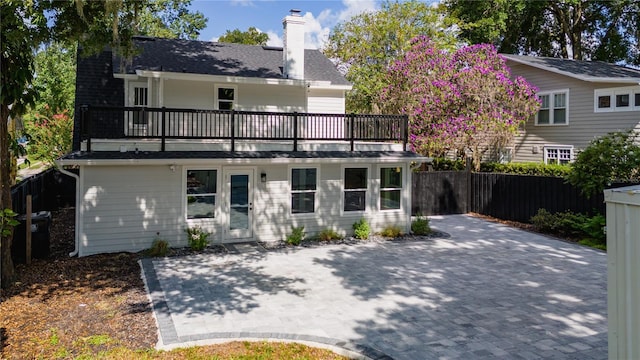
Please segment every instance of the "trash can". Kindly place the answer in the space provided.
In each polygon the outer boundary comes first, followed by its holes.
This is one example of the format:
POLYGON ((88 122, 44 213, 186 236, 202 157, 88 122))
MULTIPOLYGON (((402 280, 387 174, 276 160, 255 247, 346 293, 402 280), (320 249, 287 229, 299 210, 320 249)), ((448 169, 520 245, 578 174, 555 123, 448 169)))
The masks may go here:
MULTIPOLYGON (((31 238, 32 258, 43 259, 48 257, 50 253, 50 234, 51 214, 48 210, 35 213, 32 213, 31 238)), ((14 228, 14 233, 12 245, 12 258, 14 263, 26 263, 26 215, 22 215, 15 218, 21 223, 14 228)))

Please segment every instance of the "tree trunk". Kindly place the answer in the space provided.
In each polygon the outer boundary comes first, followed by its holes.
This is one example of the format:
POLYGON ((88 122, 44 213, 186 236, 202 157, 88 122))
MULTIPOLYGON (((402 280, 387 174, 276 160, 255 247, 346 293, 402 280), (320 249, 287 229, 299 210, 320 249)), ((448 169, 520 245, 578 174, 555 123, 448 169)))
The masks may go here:
MULTIPOLYGON (((0 106, 0 141, 0 169, 0 184, 1 188, 0 195, 0 209, 12 208, 11 189, 11 181, 10 174, 11 168, 9 152, 8 135, 8 127, 9 109, 5 103, 0 106)), ((13 283, 15 275, 11 254, 11 248, 13 232, 12 230, 8 236, 2 236, 1 241, 1 249, 0 254, 1 262, 0 266, 1 276, 1 284, 2 288, 7 288, 13 283)))

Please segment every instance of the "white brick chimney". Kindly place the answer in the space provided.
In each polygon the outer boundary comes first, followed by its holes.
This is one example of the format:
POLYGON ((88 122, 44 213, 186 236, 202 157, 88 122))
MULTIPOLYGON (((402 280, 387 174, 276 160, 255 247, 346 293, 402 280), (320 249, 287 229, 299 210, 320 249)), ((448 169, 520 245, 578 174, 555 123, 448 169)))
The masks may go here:
POLYGON ((300 10, 292 9, 290 15, 286 16, 283 20, 284 37, 283 42, 283 74, 285 78, 303 80, 304 78, 304 26, 305 22, 303 18, 300 14, 300 10))

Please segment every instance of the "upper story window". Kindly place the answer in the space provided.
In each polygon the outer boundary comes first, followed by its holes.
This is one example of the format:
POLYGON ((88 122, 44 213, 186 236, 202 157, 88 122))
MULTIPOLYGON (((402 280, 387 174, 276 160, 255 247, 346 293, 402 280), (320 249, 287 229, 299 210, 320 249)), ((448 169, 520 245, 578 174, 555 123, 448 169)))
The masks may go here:
POLYGON ((624 87, 601 89, 596 89, 594 92, 594 112, 627 111, 640 111, 640 86, 632 86, 630 87, 624 87))
POLYGON ((547 92, 542 92, 538 94, 541 104, 540 109, 536 117, 536 125, 568 125, 568 109, 569 89, 565 90, 559 90, 547 92))
POLYGON ((344 183, 343 206, 343 211, 347 212, 356 211, 364 212, 366 209, 366 201, 368 189, 368 168, 344 168, 344 183))
POLYGON ((215 90, 216 104, 216 109, 221 110, 231 110, 235 108, 235 103, 237 100, 237 91, 236 87, 230 86, 216 86, 215 90))
POLYGON ((317 189, 317 168, 293 168, 291 171, 291 211, 293 214, 310 213, 315 213, 315 197, 317 189))

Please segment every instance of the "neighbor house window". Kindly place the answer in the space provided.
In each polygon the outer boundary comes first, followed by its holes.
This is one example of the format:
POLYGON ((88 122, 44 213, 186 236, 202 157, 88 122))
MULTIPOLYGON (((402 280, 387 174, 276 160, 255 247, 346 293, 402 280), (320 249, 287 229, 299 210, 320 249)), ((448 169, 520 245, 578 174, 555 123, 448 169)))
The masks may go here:
POLYGON ((545 164, 567 164, 571 162, 573 158, 573 147, 544 147, 544 160, 545 164))
POLYGON ((402 167, 393 167, 391 168, 380 168, 380 210, 392 210, 401 208, 402 182, 402 167))
POLYGON ((220 86, 215 88, 216 94, 216 105, 218 110, 230 110, 234 109, 234 105, 236 100, 237 92, 235 87, 224 87, 220 86))
POLYGON ((186 191, 187 203, 187 219, 193 219, 214 218, 214 211, 216 202, 217 190, 217 170, 188 170, 186 181, 187 187, 186 191))
POLYGON ((311 213, 315 213, 315 197, 317 189, 317 168, 295 168, 291 170, 291 212, 294 214, 311 213))
POLYGON ((344 168, 344 200, 343 209, 345 212, 356 211, 365 211, 366 207, 366 201, 368 186, 368 168, 344 168))
POLYGON ((536 117, 536 125, 566 125, 568 122, 568 98, 569 90, 560 90, 558 91, 546 92, 537 94, 541 104, 538 114, 536 117))
POLYGON ((628 87, 624 87, 601 89, 596 89, 594 93, 595 101, 594 111, 597 112, 620 111, 635 111, 640 110, 640 86, 632 86, 628 87))

